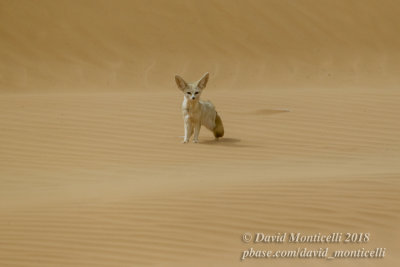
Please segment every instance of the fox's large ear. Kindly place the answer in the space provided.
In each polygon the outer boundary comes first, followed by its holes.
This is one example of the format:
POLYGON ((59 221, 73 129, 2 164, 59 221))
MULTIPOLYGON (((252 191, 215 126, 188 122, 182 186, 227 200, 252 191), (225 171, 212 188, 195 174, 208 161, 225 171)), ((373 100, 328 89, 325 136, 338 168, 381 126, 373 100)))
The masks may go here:
POLYGON ((184 90, 188 85, 184 79, 178 75, 175 75, 175 80, 179 89, 182 90, 184 90))
POLYGON ((209 74, 208 72, 204 74, 202 78, 198 81, 197 87, 201 89, 204 89, 206 86, 209 78, 209 74))

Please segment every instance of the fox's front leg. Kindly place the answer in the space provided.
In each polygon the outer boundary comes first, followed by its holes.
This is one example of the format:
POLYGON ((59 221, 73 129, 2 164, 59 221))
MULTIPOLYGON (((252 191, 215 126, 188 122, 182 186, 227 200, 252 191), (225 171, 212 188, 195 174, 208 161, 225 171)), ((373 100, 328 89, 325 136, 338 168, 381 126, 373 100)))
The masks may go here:
POLYGON ((188 120, 185 119, 185 134, 183 143, 185 143, 189 142, 189 140, 193 132, 193 128, 192 123, 188 120))
POLYGON ((195 124, 194 127, 194 137, 193 141, 194 143, 198 143, 198 138, 201 126, 201 123, 199 122, 195 124))

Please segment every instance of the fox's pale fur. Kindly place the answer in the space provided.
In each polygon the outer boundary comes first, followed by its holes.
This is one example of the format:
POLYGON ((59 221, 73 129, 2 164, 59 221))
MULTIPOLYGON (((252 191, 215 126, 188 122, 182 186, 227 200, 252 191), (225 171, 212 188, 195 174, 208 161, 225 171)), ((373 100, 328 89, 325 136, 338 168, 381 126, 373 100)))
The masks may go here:
POLYGON ((213 104, 209 101, 200 100, 200 96, 207 83, 210 75, 207 72, 199 81, 192 83, 188 83, 181 77, 177 75, 174 77, 179 89, 184 93, 184 99, 182 105, 182 110, 184 122, 185 135, 183 143, 187 143, 194 132, 193 142, 197 144, 201 125, 203 125, 213 133, 216 139, 224 135, 224 130, 221 118, 217 113, 213 104))

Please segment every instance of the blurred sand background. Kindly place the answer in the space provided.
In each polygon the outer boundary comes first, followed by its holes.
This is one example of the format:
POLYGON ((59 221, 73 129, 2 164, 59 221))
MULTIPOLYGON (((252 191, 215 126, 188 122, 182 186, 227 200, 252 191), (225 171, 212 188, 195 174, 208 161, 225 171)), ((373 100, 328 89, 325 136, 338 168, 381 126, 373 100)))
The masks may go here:
POLYGON ((134 1, 0 0, 0 266, 336 266, 400 266, 400 121, 400 72, 400 2, 388 0, 320 0, 216 1, 164 0, 134 1), (180 110, 182 97, 172 77, 177 73, 189 81, 197 80, 205 71, 211 72, 210 81, 202 97, 212 100, 224 121, 226 136, 217 144, 208 130, 201 130, 199 144, 182 145, 183 125, 180 110), (388 255, 383 259, 281 259, 277 260, 257 259, 240 262, 241 251, 250 248, 274 250, 299 247, 341 249, 386 247, 388 255), (316 233, 347 232, 371 232, 372 238, 368 244, 328 245, 246 244, 241 241, 242 233, 259 231, 267 233, 288 232, 316 233))

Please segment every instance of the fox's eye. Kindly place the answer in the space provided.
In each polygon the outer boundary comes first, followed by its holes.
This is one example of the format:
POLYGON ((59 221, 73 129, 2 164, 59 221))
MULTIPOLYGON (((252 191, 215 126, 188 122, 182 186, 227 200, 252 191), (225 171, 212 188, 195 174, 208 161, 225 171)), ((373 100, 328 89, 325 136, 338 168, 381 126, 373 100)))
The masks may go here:
POLYGON ((186 93, 190 95, 192 93, 188 92, 186 93))
POLYGON ((199 92, 195 92, 196 96, 199 92))

